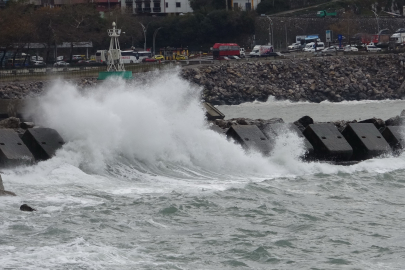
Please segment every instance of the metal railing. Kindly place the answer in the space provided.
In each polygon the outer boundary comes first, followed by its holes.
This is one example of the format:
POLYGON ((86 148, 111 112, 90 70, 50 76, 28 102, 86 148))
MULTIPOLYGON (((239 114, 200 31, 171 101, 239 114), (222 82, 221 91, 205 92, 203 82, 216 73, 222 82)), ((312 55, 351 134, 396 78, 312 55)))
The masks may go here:
MULTIPOLYGON (((60 67, 54 67, 32 68, 10 69, 6 69, 0 70, 0 81, 15 81, 38 80, 43 80, 55 78, 62 78, 71 79, 85 77, 98 77, 98 72, 106 72, 106 66, 82 66, 60 67)), ((168 68, 170 64, 168 63, 150 62, 152 63, 126 64, 125 67, 126 71, 131 71, 134 73, 146 72, 151 71, 157 69, 161 69, 168 68)))

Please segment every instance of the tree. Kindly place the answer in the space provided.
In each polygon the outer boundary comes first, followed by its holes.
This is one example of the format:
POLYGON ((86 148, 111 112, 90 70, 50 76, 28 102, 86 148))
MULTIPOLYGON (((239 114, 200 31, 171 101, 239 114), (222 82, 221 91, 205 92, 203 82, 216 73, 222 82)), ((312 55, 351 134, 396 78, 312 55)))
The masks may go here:
POLYGON ((0 47, 3 47, 3 51, 2 56, 0 60, 0 67, 4 61, 7 51, 14 50, 13 61, 14 64, 17 53, 28 43, 32 40, 34 30, 34 26, 29 18, 30 5, 29 7, 22 1, 10 1, 7 8, 0 11, 0 47))
POLYGON ((55 42, 59 41, 70 42, 70 61, 72 61, 73 47, 74 42, 86 42, 91 41, 100 37, 100 30, 102 30, 104 26, 103 22, 94 6, 90 4, 81 4, 79 5, 68 5, 64 6, 61 12, 63 15, 60 21, 60 26, 55 30, 59 33, 59 37, 55 42))

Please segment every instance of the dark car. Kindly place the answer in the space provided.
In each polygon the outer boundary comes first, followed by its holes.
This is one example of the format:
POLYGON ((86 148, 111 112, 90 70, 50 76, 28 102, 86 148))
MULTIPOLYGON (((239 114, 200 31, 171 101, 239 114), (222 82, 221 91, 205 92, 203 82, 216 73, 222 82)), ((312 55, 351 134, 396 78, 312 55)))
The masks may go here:
POLYGON ((146 58, 142 59, 142 62, 157 62, 157 60, 153 58, 146 58))

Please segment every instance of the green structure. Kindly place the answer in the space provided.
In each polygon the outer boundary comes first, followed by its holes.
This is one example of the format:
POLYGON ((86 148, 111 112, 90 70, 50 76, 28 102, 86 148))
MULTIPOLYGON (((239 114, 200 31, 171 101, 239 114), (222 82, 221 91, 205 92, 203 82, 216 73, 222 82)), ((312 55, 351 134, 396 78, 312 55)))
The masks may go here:
POLYGON ((124 79, 132 79, 132 71, 107 71, 103 72, 99 72, 98 80, 104 80, 108 78, 109 77, 120 77, 124 79))
POLYGON ((116 29, 115 27, 116 25, 114 21, 112 24, 113 29, 108 29, 108 35, 111 37, 110 46, 107 57, 108 57, 107 62, 107 71, 103 72, 99 72, 98 80, 104 80, 110 77, 120 77, 124 79, 132 79, 132 71, 125 71, 125 68, 121 58, 121 52, 118 39, 121 33, 121 29, 116 29))

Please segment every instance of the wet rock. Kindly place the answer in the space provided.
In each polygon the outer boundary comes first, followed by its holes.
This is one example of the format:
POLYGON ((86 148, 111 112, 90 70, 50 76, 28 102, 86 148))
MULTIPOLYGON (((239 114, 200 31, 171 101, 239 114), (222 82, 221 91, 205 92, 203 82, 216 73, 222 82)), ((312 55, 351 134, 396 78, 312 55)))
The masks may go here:
MULTIPOLYGON (((278 99, 287 99, 293 101, 309 101, 318 103, 327 100, 334 102, 339 102, 345 100, 360 100, 369 99, 373 100, 390 99, 396 99, 405 97, 405 77, 397 59, 388 54, 350 57, 346 56, 336 56, 328 58, 321 57, 317 58, 295 59, 293 65, 287 60, 255 62, 236 62, 205 67, 195 68, 195 72, 185 70, 181 75, 186 79, 204 87, 203 100, 217 104, 224 103, 228 105, 234 105, 255 100, 264 101, 271 95, 278 99), (195 78, 196 74, 201 77, 197 82, 195 78), (222 88, 222 95, 218 90, 222 88), (206 72, 207 68, 211 72, 206 72)), ((398 58, 405 58, 405 54, 398 54, 398 58)))
POLYGON ((28 211, 30 212, 35 211, 37 210, 31 207, 26 204, 24 204, 20 206, 20 210, 23 211, 28 211))
POLYGON ((20 126, 20 119, 15 117, 10 117, 6 119, 0 121, 0 128, 7 128, 12 129, 19 128, 20 126))

